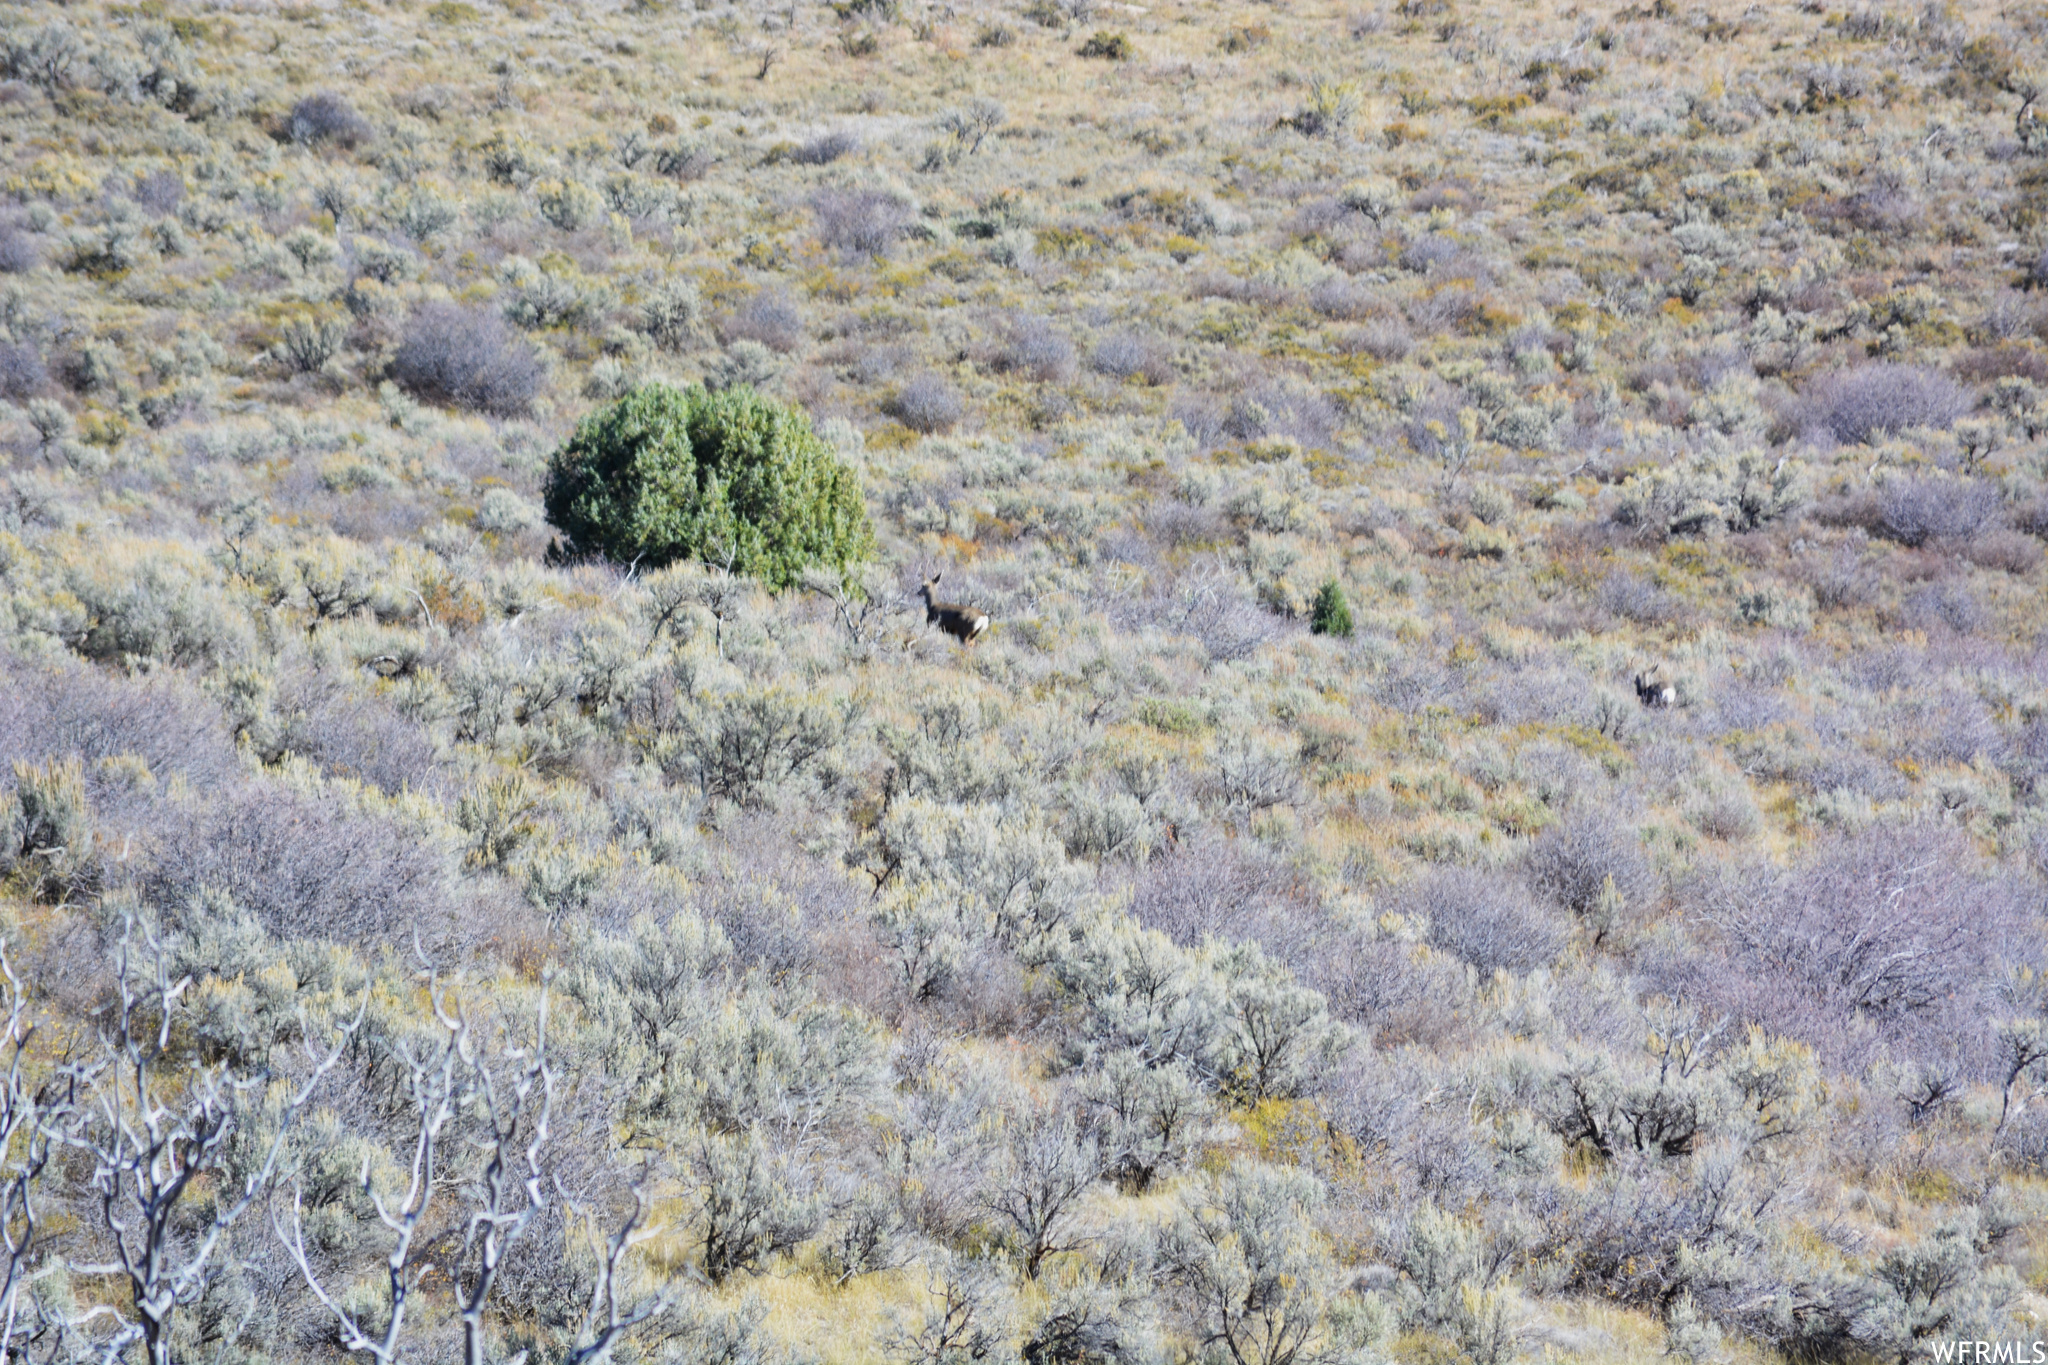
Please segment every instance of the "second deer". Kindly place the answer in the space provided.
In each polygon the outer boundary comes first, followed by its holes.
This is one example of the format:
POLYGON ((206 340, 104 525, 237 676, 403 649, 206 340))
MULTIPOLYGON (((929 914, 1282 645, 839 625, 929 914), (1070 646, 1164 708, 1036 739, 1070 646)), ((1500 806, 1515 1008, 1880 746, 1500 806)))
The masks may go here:
POLYGON ((919 592, 926 606, 928 625, 935 624, 963 644, 970 643, 986 630, 990 621, 988 615, 974 608, 959 604, 935 601, 932 591, 943 574, 936 574, 925 580, 919 592))

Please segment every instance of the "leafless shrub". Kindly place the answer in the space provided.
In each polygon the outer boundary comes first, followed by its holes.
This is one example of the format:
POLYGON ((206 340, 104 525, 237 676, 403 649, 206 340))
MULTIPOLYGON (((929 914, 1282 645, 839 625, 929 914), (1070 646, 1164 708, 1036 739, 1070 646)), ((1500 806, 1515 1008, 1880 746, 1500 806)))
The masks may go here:
POLYGON ((392 375, 398 384, 419 398, 502 417, 525 414, 541 390, 545 375, 538 355, 529 344, 513 335, 497 311, 432 300, 415 308, 392 364, 392 375))
POLYGON ((1258 604, 1238 573, 1216 554, 1205 554, 1196 556, 1181 572, 1165 582, 1130 613, 1135 623, 1191 636, 1199 642, 1212 661, 1225 662, 1246 658, 1278 633, 1278 622, 1258 604))
POLYGON ((1398 259, 1402 268, 1418 274, 1461 274, 1468 273, 1454 268, 1466 254, 1466 248, 1448 236, 1432 233, 1415 239, 1403 246, 1398 259))
POLYGON ((788 354, 800 348, 806 339, 805 318, 796 302, 786 291, 772 290, 753 294, 733 313, 720 320, 717 329, 721 341, 728 346, 739 340, 755 341, 779 353, 788 354))
POLYGON ((434 744, 421 727, 374 700, 354 695, 333 679, 308 674, 279 689, 275 707, 284 720, 274 744, 277 752, 300 754, 333 775, 363 781, 393 796, 404 791, 428 792, 436 785, 434 744))
POLYGON ((1174 374, 1170 356, 1160 342, 1147 334, 1133 331, 1123 331, 1111 335, 1098 344, 1089 356, 1089 367, 1100 373, 1119 379, 1138 377, 1150 384, 1159 385, 1170 382, 1174 374))
POLYGON ((1400 890, 1393 900, 1403 914, 1427 917, 1430 942, 1475 966, 1485 975, 1501 969, 1522 972, 1552 962, 1568 938, 1567 928, 1555 915, 1537 904, 1517 880, 1473 868, 1448 867, 1431 870, 1400 890))
POLYGON ((1809 573, 1808 578, 1817 606, 1824 610, 1868 606, 1877 599, 1878 577, 1865 563, 1862 556, 1853 545, 1843 545, 1809 573))
POLYGON ((1213 545, 1230 537, 1231 529, 1227 520, 1214 509, 1196 506, 1175 498, 1160 498, 1144 513, 1144 525, 1149 535, 1170 548, 1187 549, 1213 545))
MULTIPOLYGON (((805 851, 800 840, 802 821, 765 813, 745 813, 725 824, 717 863, 719 875, 704 882, 697 895, 697 906, 724 931, 739 962, 764 969, 777 979, 807 974, 819 967, 830 943, 860 921, 864 906, 859 890, 846 878, 844 870, 805 851)), ((620 908, 634 914, 629 886, 621 891, 620 908)))
POLYGON ((1657 891, 1658 881, 1629 821, 1615 810, 1587 809, 1578 811, 1537 838, 1525 856, 1524 869, 1533 890, 1583 917, 1596 913, 1611 892, 1625 906, 1642 909, 1657 891))
POLYGON ((1984 630, 1988 619, 1981 601, 1966 580, 1960 578, 1925 584, 1908 594, 1902 606, 1902 619, 1911 627, 1924 630, 1932 628, 1944 629, 1962 636, 1974 635, 1984 630))
POLYGON ((1405 358, 1414 347, 1414 338, 1403 321, 1391 318, 1375 321, 1366 326, 1340 333, 1335 342, 1337 350, 1345 354, 1363 354, 1384 362, 1394 362, 1405 358))
POLYGON ((1338 420, 1334 406, 1320 394, 1276 381, 1254 385, 1234 397, 1222 424, 1222 433, 1236 440, 1250 442, 1283 435, 1311 448, 1328 445, 1338 420))
POLYGON ((1325 317, 1343 321, 1355 321, 1373 316, 1383 311, 1383 305, 1376 295, 1348 277, 1340 274, 1330 276, 1316 285, 1309 293, 1309 305, 1325 317))
POLYGON ((1870 74, 1860 65, 1837 62, 1806 63, 1796 74, 1804 84, 1806 108, 1815 111, 1860 99, 1867 92, 1870 74))
POLYGON ((1701 917, 1724 937, 1749 972, 1795 988, 1840 1017, 1866 1016, 1884 1027, 1899 1028, 1983 996, 1993 979, 1992 962, 2025 912, 2008 886, 1973 872, 1971 857, 1959 832, 1930 824, 1881 827, 1833 841, 1789 874, 1757 868, 1705 884, 1694 897, 1701 917))
POLYGON ((331 144, 351 150, 371 138, 373 131, 369 124, 343 96, 330 92, 319 92, 300 99, 287 116, 285 131, 291 141, 305 145, 331 144))
POLYGON ((701 179, 717 162, 718 158, 711 148, 699 143, 679 140, 658 146, 654 149, 653 160, 656 171, 665 177, 686 182, 701 179))
POLYGON ((45 391, 49 379, 49 372, 39 348, 31 342, 0 343, 0 394, 15 403, 23 403, 45 391))
POLYGON ((797 164, 815 166, 826 165, 858 152, 863 144, 857 134, 843 130, 823 134, 804 143, 790 157, 797 164))
POLYGON ((1762 827, 1761 814, 1745 786, 1729 786, 1712 789, 1687 806, 1686 818, 1699 832, 1710 838, 1731 843, 1744 842, 1755 837, 1762 827))
POLYGON ((130 195, 138 205, 159 216, 174 212, 185 197, 185 186, 182 176, 175 170, 165 169, 139 175, 135 181, 130 195))
MULTIPOLYGON (((1323 954, 1304 979, 1327 996, 1333 1013, 1345 1021, 1372 1029, 1375 1041, 1388 1046, 1414 1044, 1432 1048, 1452 1038, 1462 1025, 1457 1012, 1463 986, 1463 967, 1441 954, 1424 957, 1416 946, 1398 939, 1379 938, 1346 944, 1339 951, 1323 954)), ((1334 1091, 1341 1096, 1341 1081, 1334 1091)))
POLYGON ((1881 529, 1886 536, 1908 546, 1919 546, 1931 540, 1965 540, 1991 525, 2000 512, 2001 498, 1996 485, 1974 478, 1935 478, 1915 477, 1896 480, 1885 488, 1881 505, 1881 529))
POLYGON ((1838 211, 1850 224, 1866 232, 1887 235, 1908 235, 1919 226, 1925 214, 1924 206, 1898 178, 1878 177, 1841 201, 1838 211))
POLYGON ((1873 362, 1824 377, 1809 388, 1804 398, 1809 423, 1841 443, 1867 443, 1875 436, 1912 427, 1946 428, 1968 412, 1972 401, 1968 392, 1938 372, 1919 367, 1873 362))
POLYGON ((1373 690, 1376 698, 1384 704, 1404 714, 1418 714, 1428 707, 1464 707, 1471 703, 1464 676, 1433 661, 1409 656, 1390 667, 1373 690))
POLYGON ((898 196, 875 190, 823 190, 812 196, 810 203, 822 244, 848 257, 884 258, 912 221, 911 207, 898 196))
POLYGON ((126 754, 139 757, 164 778, 180 774, 200 790, 218 787, 237 771, 235 746, 218 703, 181 675, 161 672, 142 679, 113 676, 80 664, 31 663, 0 653, 0 752, 34 760, 78 756, 90 765, 126 754))
POLYGON ((1641 578, 1624 570, 1612 571, 1602 582, 1598 594, 1599 605, 1605 610, 1625 619, 1642 624, 1657 624, 1671 620, 1679 613, 1680 603, 1669 594, 1641 578))
POLYGON ((1206 938, 1259 941, 1279 961, 1305 964, 1321 910, 1318 897, 1299 872, 1267 854, 1238 847, 1243 841, 1210 838, 1154 858, 1135 873, 1131 885, 1131 911, 1147 928, 1157 928, 1184 945, 1197 946, 1206 938))
POLYGON ((1275 307, 1289 305, 1296 301, 1297 295, 1285 285, 1268 279, 1243 277, 1212 272, 1198 277, 1190 286, 1189 293, 1192 298, 1220 298, 1235 302, 1275 307))
POLYGON ((455 104, 455 92, 443 84, 431 83, 426 85, 408 88, 398 93, 397 108, 415 118, 436 122, 455 104))
POLYGON ((1184 392, 1176 395, 1168 407, 1169 418, 1180 423, 1190 438, 1203 447, 1212 446, 1221 437, 1228 408, 1216 395, 1200 391, 1184 392))
POLYGON ((854 351, 850 367, 853 378, 863 385, 878 385, 884 383, 915 362, 918 357, 914 348, 899 344, 859 345, 854 351))
POLYGON ((15 224, 0 226, 0 273, 15 275, 27 273, 34 270, 41 264, 42 254, 39 237, 15 224))
POLYGON ((1802 763, 1789 773, 1792 778, 1818 793, 1846 792, 1860 794, 1876 801, 1897 800, 1909 790, 1905 777, 1893 766, 1861 752, 1830 754, 1802 763))
POLYGON ((1074 349, 1071 342, 1053 328, 1047 319, 1034 316, 1015 316, 1004 321, 999 328, 999 337, 989 357, 990 366, 1001 373, 1021 374, 1039 382, 1056 382, 1070 377, 1074 363, 1074 349))
POLYGON ((957 390, 940 375, 926 373, 915 376, 898 389, 885 406, 886 412, 911 430, 926 434, 948 431, 964 417, 965 405, 957 390))
POLYGON ((386 819, 351 814, 337 801, 299 795, 269 784, 254 784, 237 791, 212 793, 210 801, 195 808, 164 807, 144 885, 152 903, 169 908, 184 907, 210 895, 226 898, 282 940, 302 938, 357 944, 408 942, 415 929, 423 929, 430 940, 440 937, 432 916, 445 872, 440 856, 411 832, 386 819))
POLYGON ((1408 307, 1408 318, 1423 335, 1433 336, 1468 329, 1480 315, 1485 302, 1475 290, 1454 283, 1411 301, 1408 307))
POLYGON ((1964 556, 1979 567, 1999 570, 2017 577, 2024 577, 2042 562, 2042 548, 2038 541, 2022 532, 2013 530, 1990 530, 1974 537, 1964 549, 1964 556))

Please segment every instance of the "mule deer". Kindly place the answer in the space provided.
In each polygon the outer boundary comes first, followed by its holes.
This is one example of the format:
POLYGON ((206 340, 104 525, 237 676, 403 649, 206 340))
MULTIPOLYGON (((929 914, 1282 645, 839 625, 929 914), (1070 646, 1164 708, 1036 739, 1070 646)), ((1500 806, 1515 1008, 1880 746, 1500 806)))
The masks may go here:
POLYGON ((1676 698, 1675 687, 1656 678, 1657 669, 1653 668, 1647 672, 1640 672, 1635 675, 1634 684, 1639 701, 1646 707, 1660 709, 1674 705, 1676 698))
POLYGON ((927 608, 927 626, 935 624, 963 644, 970 643, 988 628, 990 619, 987 614, 965 605, 935 601, 932 593, 942 574, 936 573, 924 582, 919 592, 927 608))

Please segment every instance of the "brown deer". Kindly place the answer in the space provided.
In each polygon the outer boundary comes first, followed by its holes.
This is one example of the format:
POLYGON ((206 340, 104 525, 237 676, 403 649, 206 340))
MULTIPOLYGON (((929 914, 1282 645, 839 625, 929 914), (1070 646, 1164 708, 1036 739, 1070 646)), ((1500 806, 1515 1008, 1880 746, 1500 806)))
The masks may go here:
POLYGON ((1667 708, 1674 704, 1676 699, 1675 687, 1657 677, 1659 669, 1654 667, 1647 672, 1640 672, 1635 675, 1634 682, 1636 693, 1642 705, 1655 709, 1667 708))
POLYGON ((943 573, 936 573, 924 582, 919 592, 927 608, 927 626, 935 624, 963 644, 969 644, 987 629, 990 619, 987 614, 965 605, 935 601, 932 593, 943 573))

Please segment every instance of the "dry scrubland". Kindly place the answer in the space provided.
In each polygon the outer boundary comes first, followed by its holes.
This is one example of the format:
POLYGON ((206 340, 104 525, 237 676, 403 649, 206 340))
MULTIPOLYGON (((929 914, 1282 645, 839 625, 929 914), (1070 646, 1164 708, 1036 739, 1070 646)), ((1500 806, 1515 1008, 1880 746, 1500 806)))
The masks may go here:
POLYGON ((2041 538, 2048 534, 2048 129, 2021 114, 2048 74, 2048 7, 1395 5, 973 5, 145 4, 0 10, 0 492, 0 894, 15 1010, 4 1104, 5 1329, 33 1361, 573 1360, 870 1362, 1917 1360, 1940 1338, 2048 1336, 2048 679, 2041 538), (550 565, 539 492, 549 456, 584 413, 659 377, 753 387, 803 406, 863 487, 878 539, 870 566, 778 593, 701 569, 550 565), (936 568, 996 624, 970 651, 926 630, 912 590, 936 568), (1655 666, 1674 703, 1640 705, 1632 678, 1655 666), (1353 630, 1310 628, 1341 592, 1353 630))

